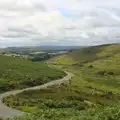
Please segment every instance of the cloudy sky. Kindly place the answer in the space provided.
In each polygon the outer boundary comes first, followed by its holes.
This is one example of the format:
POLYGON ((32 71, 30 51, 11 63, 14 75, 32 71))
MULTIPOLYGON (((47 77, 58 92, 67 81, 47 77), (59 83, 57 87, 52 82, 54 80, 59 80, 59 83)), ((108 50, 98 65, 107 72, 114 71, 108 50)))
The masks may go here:
POLYGON ((120 42, 120 0, 0 0, 0 47, 13 46, 20 46, 43 45, 78 45, 92 45, 99 44, 116 42, 120 42))

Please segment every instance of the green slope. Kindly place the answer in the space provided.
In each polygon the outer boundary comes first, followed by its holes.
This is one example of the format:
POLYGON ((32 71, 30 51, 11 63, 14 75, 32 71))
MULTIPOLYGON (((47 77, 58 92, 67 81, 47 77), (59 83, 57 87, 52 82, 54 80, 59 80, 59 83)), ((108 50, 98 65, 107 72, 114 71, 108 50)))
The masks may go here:
POLYGON ((39 85, 44 83, 55 79, 60 78, 65 75, 64 72, 54 69, 48 67, 45 63, 41 62, 36 62, 34 63, 28 60, 25 60, 18 58, 4 56, 0 56, 0 92, 3 92, 15 89, 19 89, 28 87, 33 86, 39 85))
POLYGON ((54 63, 59 64, 63 64, 63 65, 65 64, 70 65, 76 63, 85 63, 95 61, 99 59, 104 59, 120 52, 120 44, 114 44, 112 45, 106 45, 94 46, 86 48, 83 48, 77 51, 74 51, 70 52, 67 54, 57 57, 54 60, 53 58, 54 63))
POLYGON ((120 111, 119 113, 120 105, 119 107, 120 101, 120 64, 120 44, 114 44, 112 45, 104 45, 85 48, 78 51, 74 51, 64 55, 53 58, 50 62, 53 66, 62 68, 74 73, 75 77, 68 83, 65 83, 60 86, 53 86, 47 89, 43 90, 27 91, 23 93, 19 94, 15 96, 10 96, 3 101, 8 105, 24 111, 30 112, 32 114, 24 116, 20 118, 16 118, 15 120, 52 120, 108 120, 120 120, 120 111), (36 93, 31 97, 29 96, 33 93, 36 93))
POLYGON ((114 44, 112 45, 106 45, 96 46, 92 47, 84 48, 78 51, 74 51, 62 56, 60 56, 56 58, 53 59, 55 60, 52 60, 53 63, 57 65, 63 65, 61 66, 67 65, 73 69, 76 69, 72 72, 79 71, 80 71, 82 76, 83 76, 84 80, 85 80, 91 83, 98 83, 98 85, 106 86, 107 87, 111 89, 111 87, 114 88, 119 89, 120 80, 119 82, 120 76, 120 44, 114 44))

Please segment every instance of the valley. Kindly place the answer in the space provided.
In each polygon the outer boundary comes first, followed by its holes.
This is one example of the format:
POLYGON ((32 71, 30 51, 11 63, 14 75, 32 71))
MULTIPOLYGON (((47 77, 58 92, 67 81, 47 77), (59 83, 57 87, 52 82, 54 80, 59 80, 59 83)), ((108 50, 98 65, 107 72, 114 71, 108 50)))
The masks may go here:
POLYGON ((0 55, 0 93, 17 89, 21 89, 31 87, 38 85, 40 85, 44 83, 49 82, 53 80, 61 78, 66 75, 65 73, 60 70, 57 70, 53 68, 48 67, 48 65, 44 62, 33 62, 30 60, 29 60, 18 58, 8 56, 0 55))
POLYGON ((28 90, 18 94, 9 96, 4 98, 3 102, 8 106, 21 111, 25 112, 26 114, 22 116, 9 119, 12 120, 59 120, 74 120, 119 120, 120 118, 119 106, 120 96, 119 92, 120 90, 120 69, 119 71, 120 65, 120 44, 110 44, 112 45, 91 46, 93 47, 83 48, 76 51, 72 51, 55 57, 47 61, 49 66, 50 64, 51 69, 55 69, 65 71, 67 71, 75 75, 71 80, 64 82, 58 85, 58 84, 52 85, 45 88, 34 90, 28 90))

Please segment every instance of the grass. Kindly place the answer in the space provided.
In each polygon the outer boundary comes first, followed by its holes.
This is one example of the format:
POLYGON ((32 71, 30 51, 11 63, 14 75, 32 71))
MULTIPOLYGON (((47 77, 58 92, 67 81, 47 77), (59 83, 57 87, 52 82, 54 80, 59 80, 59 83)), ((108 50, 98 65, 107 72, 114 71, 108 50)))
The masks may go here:
POLYGON ((68 83, 64 83, 59 86, 53 86, 42 90, 26 91, 22 93, 15 96, 10 96, 4 99, 4 102, 9 106, 28 112, 30 114, 20 117, 12 119, 15 120, 69 120, 120 120, 120 108, 119 104, 120 98, 120 93, 119 95, 120 89, 119 87, 120 83, 120 69, 119 71, 120 65, 120 44, 115 44, 111 45, 107 45, 84 48, 79 51, 74 51, 69 53, 62 56, 58 56, 58 57, 51 60, 50 63, 55 67, 67 70, 74 73, 75 77, 68 83))
POLYGON ((16 89, 20 89, 33 86, 40 85, 47 82, 63 77, 65 74, 65 73, 59 70, 58 70, 48 67, 48 65, 43 62, 31 62, 31 61, 18 58, 10 57, 1 55, 0 58, 0 93, 11 90, 16 89))
POLYGON ((118 107, 109 107, 96 109, 92 108, 93 109, 88 109, 85 111, 81 111, 83 112, 78 111, 75 109, 64 109, 54 110, 56 109, 48 110, 50 109, 45 110, 43 109, 38 111, 31 114, 26 114, 25 116, 19 117, 17 117, 9 120, 59 120, 57 119, 62 120, 120 120, 120 113, 119 108, 120 106, 116 106, 118 107))

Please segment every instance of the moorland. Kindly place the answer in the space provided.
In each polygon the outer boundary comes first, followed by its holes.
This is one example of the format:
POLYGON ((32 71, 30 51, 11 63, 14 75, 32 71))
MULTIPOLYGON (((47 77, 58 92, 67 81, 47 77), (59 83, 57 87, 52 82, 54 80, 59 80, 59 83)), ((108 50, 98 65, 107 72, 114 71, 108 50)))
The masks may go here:
MULTIPOLYGON (((18 94, 14 96, 10 96, 4 99, 4 103, 9 106, 13 108, 21 110, 26 112, 26 115, 19 117, 9 119, 12 120, 120 120, 120 107, 119 103, 120 99, 120 62, 120 44, 109 44, 111 45, 106 45, 94 46, 86 48, 81 49, 76 51, 71 51, 65 54, 57 56, 47 61, 55 70, 55 68, 64 71, 68 71, 74 74, 74 77, 68 82, 63 83, 60 85, 51 86, 45 89, 24 91, 23 93, 18 94)), ((40 63, 36 63, 38 67, 41 63, 40 63)))

